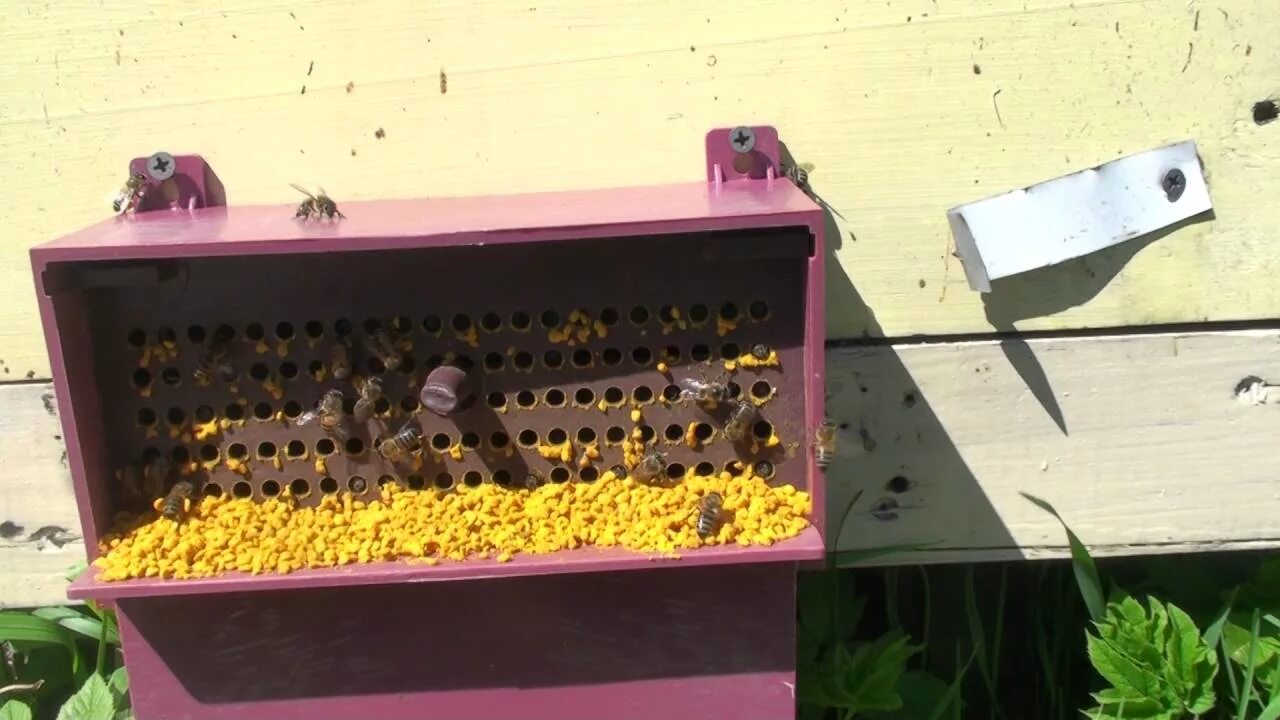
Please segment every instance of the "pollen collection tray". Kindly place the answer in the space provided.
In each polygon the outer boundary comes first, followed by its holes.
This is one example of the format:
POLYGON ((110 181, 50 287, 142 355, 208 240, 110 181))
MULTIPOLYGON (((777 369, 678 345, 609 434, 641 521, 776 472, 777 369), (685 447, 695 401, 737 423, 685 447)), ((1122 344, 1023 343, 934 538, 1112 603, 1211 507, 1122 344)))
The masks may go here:
POLYGON ((92 560, 128 500, 122 479, 130 466, 161 458, 190 469, 198 494, 265 499, 284 493, 305 507, 339 491, 376 498, 382 482, 413 488, 517 487, 530 476, 557 483, 592 483, 623 462, 632 432, 665 454, 664 483, 749 466, 773 487, 789 485, 812 496, 811 527, 772 545, 729 544, 680 550, 677 557, 612 547, 437 562, 372 562, 290 572, 104 581, 92 566, 69 590, 69 597, 110 602, 117 608, 137 718, 780 718, 794 716, 794 583, 797 566, 823 557, 824 485, 809 442, 824 416, 823 213, 816 203, 779 172, 777 132, 769 127, 714 129, 706 137, 707 181, 664 186, 474 198, 338 202, 345 219, 295 219, 293 206, 227 207, 218 180, 199 156, 175 157, 136 209, 30 251, 82 528, 92 560), (352 375, 381 378, 383 394, 369 418, 335 440, 319 422, 299 422, 334 385, 330 355, 335 342, 357 348, 381 330, 393 334, 402 351, 393 369, 372 353, 352 353, 352 375), (770 364, 731 374, 730 398, 764 400, 744 443, 691 441, 705 423, 713 435, 725 419, 679 398, 684 379, 704 380, 761 350, 773 353, 770 364), (422 389, 433 369, 461 366, 469 400, 451 413, 429 412, 422 389), (450 451, 426 463, 391 462, 378 445, 412 421, 421 429, 423 448, 450 451), (236 376, 199 381, 203 348, 216 338, 236 376), (581 441, 597 447, 595 461, 568 464, 538 446, 581 441), (628 414, 643 410, 639 428, 628 414))

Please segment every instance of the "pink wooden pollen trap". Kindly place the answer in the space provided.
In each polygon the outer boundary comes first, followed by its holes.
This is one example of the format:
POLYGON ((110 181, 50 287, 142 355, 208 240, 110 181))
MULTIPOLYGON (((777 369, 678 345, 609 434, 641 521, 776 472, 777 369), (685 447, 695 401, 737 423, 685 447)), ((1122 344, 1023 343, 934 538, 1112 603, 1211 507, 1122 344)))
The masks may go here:
MULTIPOLYGON (((732 462, 750 462, 774 484, 790 484, 814 496, 813 527, 773 546, 708 546, 667 559, 613 547, 438 563, 385 562, 255 575, 231 573, 212 578, 100 581, 92 567, 67 592, 116 606, 138 719, 574 718, 793 718, 796 568, 823 557, 824 483, 809 442, 824 416, 823 213, 804 192, 779 174, 779 137, 772 127, 712 129, 706 137, 707 181, 663 186, 489 197, 340 202, 345 219, 295 220, 293 206, 228 206, 221 184, 201 157, 158 154, 130 164, 150 185, 135 211, 31 249, 31 257, 82 528, 92 558, 123 504, 119 469, 149 456, 198 461, 248 448, 323 447, 321 428, 277 421, 314 407, 327 386, 310 375, 326 361, 333 338, 358 338, 390 322, 414 341, 396 368, 357 356, 357 372, 381 375, 385 394, 375 418, 330 452, 323 475, 310 462, 258 463, 249 477, 220 466, 199 472, 202 491, 262 499, 289 487, 304 505, 340 489, 376 494, 379 480, 421 487, 517 482, 531 473, 569 482, 591 482, 596 472, 574 468, 572 478, 536 453, 469 452, 448 467, 406 472, 369 449, 411 414, 424 437, 547 435, 559 429, 607 438, 618 415, 585 409, 610 393, 656 397, 761 345, 778 353, 779 366, 736 375, 735 393, 771 392, 761 417, 783 444, 747 458, 730 443, 666 443, 668 473, 717 471, 732 462), (611 326, 608 335, 570 347, 549 341, 547 330, 579 307, 611 326), (192 382, 202 342, 223 339, 239 381, 192 382), (168 428, 212 415, 239 414, 238 430, 199 440, 168 428), (678 332, 662 332, 674 307, 691 322, 678 332), (177 351, 140 363, 140 350, 159 343, 177 351), (653 368, 659 360, 670 366, 666 380, 653 368)), ((653 401, 644 417, 657 433, 692 422, 699 409, 653 401)), ((620 463, 620 450, 604 442, 599 469, 620 463)))

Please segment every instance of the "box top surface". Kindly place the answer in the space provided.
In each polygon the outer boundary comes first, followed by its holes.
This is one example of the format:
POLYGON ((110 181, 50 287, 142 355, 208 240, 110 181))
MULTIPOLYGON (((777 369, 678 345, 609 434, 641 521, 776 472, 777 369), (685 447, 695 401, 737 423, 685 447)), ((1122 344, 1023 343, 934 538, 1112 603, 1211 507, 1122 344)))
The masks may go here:
POLYGON ((788 180, 725 183, 720 187, 704 182, 616 189, 535 193, 495 196, 339 202, 346 219, 302 221, 294 218, 295 204, 204 208, 191 211, 158 211, 114 217, 32 249, 32 259, 39 263, 50 262, 261 253, 351 251, 353 241, 370 250, 410 246, 516 242, 638 234, 688 232, 800 224, 821 225, 821 211, 818 205, 788 180))

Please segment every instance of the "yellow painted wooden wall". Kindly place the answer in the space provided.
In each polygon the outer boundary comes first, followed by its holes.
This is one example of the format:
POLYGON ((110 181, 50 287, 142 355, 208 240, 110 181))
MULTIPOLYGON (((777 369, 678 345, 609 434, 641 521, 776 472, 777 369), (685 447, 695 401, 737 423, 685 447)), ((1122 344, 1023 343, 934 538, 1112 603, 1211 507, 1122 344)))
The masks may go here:
POLYGON ((886 539, 937 543, 906 561, 1059 554, 1064 544, 1055 524, 1018 497, 1023 490, 1050 496, 1104 552, 1247 546, 1273 541, 1259 504, 1273 496, 1256 458, 1280 430, 1274 403, 1243 404, 1231 392, 1243 373, 1279 379, 1275 336, 1190 330, 1193 342, 1146 334, 1150 324, 1272 318, 1280 312, 1280 124, 1255 125, 1251 106, 1280 94, 1280 13, 1270 0, 784 0, 695 1, 543 0, 337 2, 13 1, 0 5, 0 381, 1 465, 19 475, 0 479, 0 519, 25 529, 0 533, 0 576, 11 578, 0 604, 57 598, 57 571, 83 549, 27 540, 40 525, 75 527, 58 428, 46 396, 49 368, 37 320, 26 248, 103 218, 129 158, 159 150, 203 153, 221 177, 233 204, 295 201, 288 183, 320 184, 342 199, 494 193, 696 180, 702 176, 702 136, 709 126, 775 124, 798 161, 814 163, 813 186, 837 210, 828 283, 832 338, 885 337, 896 342, 832 355, 833 408, 847 452, 831 475, 837 500, 863 490, 898 510, 859 511, 839 546, 868 548, 886 539), (999 284, 989 297, 970 292, 952 250, 945 208, 1187 137, 1199 143, 1216 209, 1215 219, 999 284), (1130 326, 1126 338, 912 344, 917 336, 1130 326), (1191 503, 1236 492, 1241 506, 1206 525, 1191 503), (1163 387, 1158 398, 1141 392, 1144 380, 1163 387))

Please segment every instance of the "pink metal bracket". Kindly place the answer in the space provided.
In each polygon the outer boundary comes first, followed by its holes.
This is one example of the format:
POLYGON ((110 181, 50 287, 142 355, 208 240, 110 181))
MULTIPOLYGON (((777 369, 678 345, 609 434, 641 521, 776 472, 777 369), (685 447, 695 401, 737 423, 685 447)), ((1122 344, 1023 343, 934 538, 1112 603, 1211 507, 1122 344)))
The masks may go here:
POLYGON ((706 158, 707 180, 719 188, 727 183, 764 180, 771 188, 773 180, 780 175, 780 145, 777 129, 771 126, 740 126, 732 128, 719 128, 710 130, 706 136, 706 158))
POLYGON ((225 188, 201 155, 185 155, 173 156, 164 152, 158 152, 149 156, 134 158, 129 164, 130 173, 141 173, 147 180, 149 187, 136 211, 140 213, 164 209, 175 210, 192 210, 203 207, 217 207, 226 205, 225 188))

